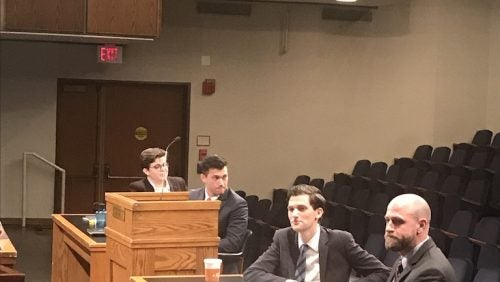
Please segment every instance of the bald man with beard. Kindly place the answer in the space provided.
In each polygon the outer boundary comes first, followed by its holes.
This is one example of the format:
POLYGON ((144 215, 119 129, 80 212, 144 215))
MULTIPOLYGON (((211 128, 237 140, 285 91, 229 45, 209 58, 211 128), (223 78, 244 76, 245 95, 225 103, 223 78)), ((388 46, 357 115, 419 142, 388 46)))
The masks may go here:
POLYGON ((429 206, 425 200, 419 196, 414 194, 404 194, 396 197, 389 203, 385 217, 386 222, 385 239, 385 245, 387 249, 394 251, 399 252, 400 258, 396 261, 388 278, 387 282, 414 281, 446 281, 453 282, 457 281, 454 270, 442 252, 428 235, 431 216, 431 211, 429 206))

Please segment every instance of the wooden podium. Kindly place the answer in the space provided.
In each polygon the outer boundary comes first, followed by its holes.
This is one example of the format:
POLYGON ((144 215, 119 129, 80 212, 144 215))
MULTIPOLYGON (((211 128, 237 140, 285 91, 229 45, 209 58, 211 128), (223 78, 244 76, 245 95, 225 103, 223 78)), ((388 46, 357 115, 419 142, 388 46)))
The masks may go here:
POLYGON ((109 281, 129 281, 130 276, 153 275, 182 275, 203 274, 203 258, 217 258, 219 241, 218 232, 218 213, 220 205, 220 201, 188 201, 188 192, 173 192, 162 194, 151 192, 127 192, 123 193, 105 193, 107 214, 106 221, 106 250, 109 261, 109 281))

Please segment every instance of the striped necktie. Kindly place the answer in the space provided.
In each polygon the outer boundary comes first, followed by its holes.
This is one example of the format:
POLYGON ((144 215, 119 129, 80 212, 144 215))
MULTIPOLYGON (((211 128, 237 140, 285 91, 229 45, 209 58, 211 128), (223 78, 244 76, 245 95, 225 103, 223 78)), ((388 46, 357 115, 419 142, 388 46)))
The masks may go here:
POLYGON ((297 262, 295 274, 295 280, 298 282, 304 282, 306 273, 306 254, 309 247, 307 244, 303 244, 300 249, 300 253, 297 262))

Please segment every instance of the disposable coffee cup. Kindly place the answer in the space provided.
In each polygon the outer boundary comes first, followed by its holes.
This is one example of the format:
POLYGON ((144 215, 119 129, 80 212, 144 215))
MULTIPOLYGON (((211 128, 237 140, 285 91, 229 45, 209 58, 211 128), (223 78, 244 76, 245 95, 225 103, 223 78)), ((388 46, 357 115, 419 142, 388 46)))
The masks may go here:
POLYGON ((219 280, 221 269, 222 259, 208 258, 204 259, 205 277, 205 281, 208 282, 219 282, 219 280))

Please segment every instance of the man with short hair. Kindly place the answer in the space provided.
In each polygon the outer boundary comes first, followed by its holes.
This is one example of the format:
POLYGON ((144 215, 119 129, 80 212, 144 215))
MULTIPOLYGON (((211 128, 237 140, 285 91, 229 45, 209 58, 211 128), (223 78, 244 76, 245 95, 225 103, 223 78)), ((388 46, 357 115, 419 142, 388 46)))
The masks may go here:
POLYGON ((389 269, 382 264, 378 259, 361 248, 354 240, 350 233, 338 230, 333 230, 320 226, 319 221, 324 213, 326 202, 318 188, 308 185, 298 185, 290 188, 288 192, 288 217, 292 226, 276 231, 271 245, 266 252, 259 257, 244 273, 244 281, 250 282, 283 281, 314 282, 318 281, 333 282, 347 282, 353 269, 360 275, 364 276, 358 281, 385 281, 389 273, 389 269))
POLYGON ((388 278, 387 282, 412 281, 447 281, 452 282, 457 281, 454 270, 445 256, 428 235, 431 217, 431 211, 429 206, 425 200, 419 196, 414 194, 404 194, 396 197, 389 203, 385 217, 386 222, 385 241, 386 248, 400 253, 401 257, 396 261, 388 278))
MULTIPOLYGON (((207 157, 198 164, 198 171, 200 178, 204 185, 204 188, 193 189, 189 191, 189 199, 194 200, 218 200, 222 202, 219 211, 218 235, 221 238, 218 250, 222 253, 236 253, 240 251, 247 232, 248 216, 248 208, 246 200, 241 197, 228 187, 228 171, 226 159, 216 155, 212 155, 207 157)), ((224 273, 232 273, 236 272, 235 265, 231 266, 225 261, 223 267, 224 273)))
POLYGON ((168 164, 166 160, 167 158, 165 150, 158 148, 149 148, 141 151, 140 157, 142 170, 146 177, 140 180, 130 183, 129 186, 130 191, 135 192, 156 192, 187 191, 184 179, 180 177, 174 177, 168 176, 168 164))

